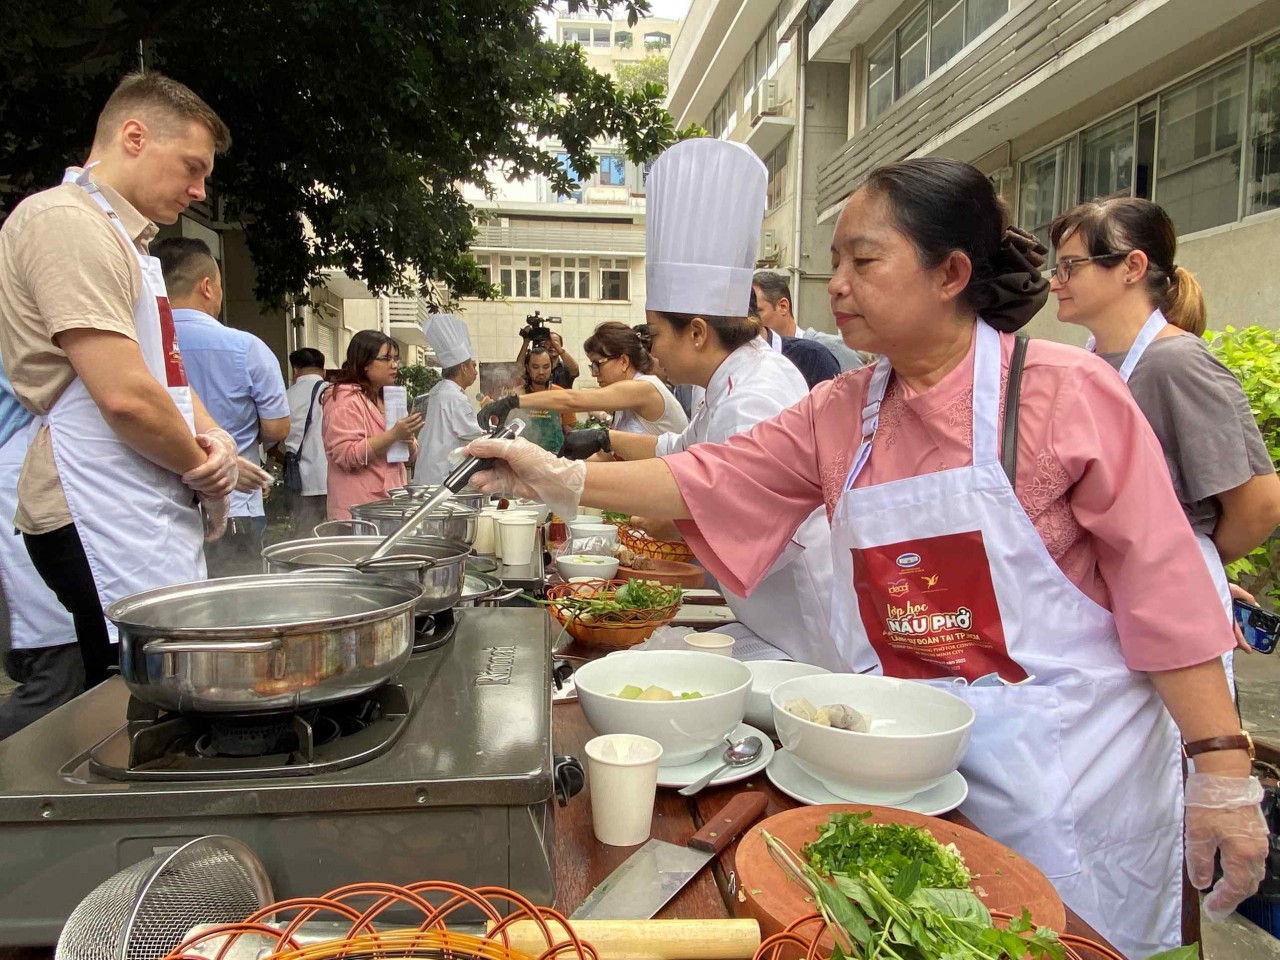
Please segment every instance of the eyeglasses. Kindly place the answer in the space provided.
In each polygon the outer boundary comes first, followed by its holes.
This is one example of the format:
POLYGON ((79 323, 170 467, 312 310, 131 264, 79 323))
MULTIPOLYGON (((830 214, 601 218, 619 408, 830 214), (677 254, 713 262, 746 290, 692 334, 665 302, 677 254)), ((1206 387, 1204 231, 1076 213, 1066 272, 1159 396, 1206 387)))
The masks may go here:
POLYGON ((598 361, 589 361, 589 370, 594 375, 598 374, 604 365, 619 358, 619 356, 610 356, 598 361))
POLYGON ((1073 271, 1076 267, 1084 264, 1117 259, 1128 256, 1128 252, 1114 253, 1082 258, 1067 258, 1058 260, 1053 270, 1053 276, 1059 283, 1064 284, 1069 282, 1073 271))
POLYGON ((379 362, 399 365, 401 359, 396 355, 389 355, 385 356, 378 356, 375 358, 375 362, 379 362))

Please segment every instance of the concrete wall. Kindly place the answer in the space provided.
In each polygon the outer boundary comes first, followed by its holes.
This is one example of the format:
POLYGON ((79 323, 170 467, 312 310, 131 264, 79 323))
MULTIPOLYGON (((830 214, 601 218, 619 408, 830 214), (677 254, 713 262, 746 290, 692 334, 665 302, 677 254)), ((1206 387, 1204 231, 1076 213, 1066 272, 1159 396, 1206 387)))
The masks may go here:
POLYGON ((223 320, 230 326, 250 332, 262 339, 281 362, 282 369, 287 375, 288 331, 284 310, 265 310, 255 297, 256 269, 251 259, 243 230, 227 230, 222 233, 224 288, 223 320))

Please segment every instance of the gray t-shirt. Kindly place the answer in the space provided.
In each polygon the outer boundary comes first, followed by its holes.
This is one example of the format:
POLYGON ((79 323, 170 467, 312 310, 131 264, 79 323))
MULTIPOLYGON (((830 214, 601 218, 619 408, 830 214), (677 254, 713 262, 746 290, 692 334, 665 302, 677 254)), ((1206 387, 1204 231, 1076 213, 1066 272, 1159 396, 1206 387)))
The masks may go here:
MULTIPOLYGON (((1128 386, 1161 443, 1177 496, 1195 532, 1211 536, 1221 511, 1216 496, 1241 485, 1254 476, 1270 474, 1275 470, 1238 379, 1210 352, 1202 339, 1190 334, 1153 340, 1132 372, 1128 386)), ((1125 352, 1100 355, 1118 371, 1126 356, 1125 352)))

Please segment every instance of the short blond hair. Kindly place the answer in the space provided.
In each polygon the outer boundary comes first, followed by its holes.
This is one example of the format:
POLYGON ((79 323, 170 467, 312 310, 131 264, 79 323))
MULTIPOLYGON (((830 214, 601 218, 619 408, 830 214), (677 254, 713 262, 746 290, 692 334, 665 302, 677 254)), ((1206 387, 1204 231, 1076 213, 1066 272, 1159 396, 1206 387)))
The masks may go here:
POLYGON ((168 132, 164 120, 192 121, 203 125, 212 135, 216 153, 224 155, 231 146, 231 135, 228 127, 211 107, 187 86, 162 74, 149 71, 145 73, 131 72, 124 77, 104 106, 99 116, 95 133, 95 143, 104 144, 110 141, 121 124, 132 114, 147 113, 163 115, 164 119, 156 125, 161 136, 168 132))

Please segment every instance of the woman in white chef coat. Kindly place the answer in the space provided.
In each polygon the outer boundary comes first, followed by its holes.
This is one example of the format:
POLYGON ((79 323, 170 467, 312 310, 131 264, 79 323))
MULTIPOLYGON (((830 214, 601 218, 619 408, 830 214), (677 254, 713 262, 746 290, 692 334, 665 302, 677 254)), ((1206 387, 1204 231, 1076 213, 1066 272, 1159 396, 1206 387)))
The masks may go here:
POLYGON ((449 454, 480 434, 471 403, 464 392, 476 382, 478 371, 467 327, 461 319, 451 314, 434 314, 423 323, 424 335, 431 345, 442 368, 441 380, 429 391, 424 423, 418 438, 419 453, 414 470, 414 483, 439 484, 446 478, 451 470, 449 454))
MULTIPOLYGON (((1068 905, 1130 957, 1144 957, 1179 943, 1184 817, 1186 866, 1211 919, 1221 919, 1258 887, 1268 850, 1260 784, 1250 773, 1250 742, 1240 728, 1219 658, 1233 643, 1191 530, 1186 526, 1155 438, 1132 397, 1101 359, 1065 345, 1013 336, 1046 301, 1042 247, 1013 227, 986 176, 967 163, 919 157, 877 169, 848 200, 835 229, 829 295, 846 344, 882 355, 875 367, 843 374, 783 412, 722 443, 700 443, 665 458, 628 463, 582 463, 553 458, 521 441, 476 440, 469 452, 502 461, 474 478, 480 489, 539 498, 561 512, 581 504, 675 519, 700 559, 722 582, 749 593, 793 547, 787 527, 824 505, 831 520, 836 643, 873 648, 885 675, 944 685, 976 710, 972 741, 960 767, 970 787, 962 812, 1045 871, 1068 905), (1183 784, 1179 742, 1195 767, 1183 784), (1017 418, 1003 441, 1002 412, 1017 409, 1017 418), (1213 883, 1218 852, 1224 875, 1213 883), (921 616, 902 617, 907 602, 921 616)), ((650 311, 656 351, 667 361, 663 340, 702 339, 714 322, 650 311)), ((651 216, 660 218, 664 177, 692 140, 660 156, 649 175, 651 216)), ((684 225, 717 221, 701 211, 684 225)), ((719 155, 704 160, 723 179, 719 155)))

